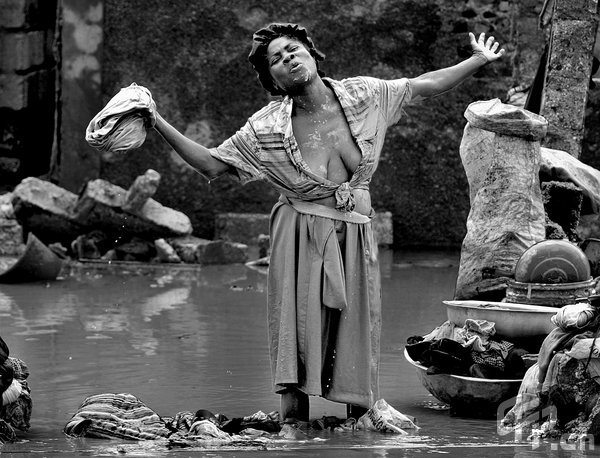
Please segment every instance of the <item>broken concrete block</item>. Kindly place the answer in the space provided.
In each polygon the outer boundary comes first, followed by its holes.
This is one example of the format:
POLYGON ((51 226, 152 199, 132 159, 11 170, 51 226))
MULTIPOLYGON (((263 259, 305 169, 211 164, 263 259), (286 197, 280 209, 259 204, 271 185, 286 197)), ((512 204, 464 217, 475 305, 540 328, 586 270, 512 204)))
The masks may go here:
POLYGON ((267 234, 269 231, 269 214, 255 213, 221 213, 216 215, 215 220, 215 239, 220 239, 233 242, 239 242, 248 245, 253 245, 257 243, 257 237, 261 234, 267 234))
POLYGON ((139 213, 148 199, 152 197, 156 193, 161 177, 159 173, 149 168, 144 175, 138 176, 127 192, 124 203, 122 207, 123 210, 132 213, 139 213))
POLYGON ((248 246, 244 244, 219 240, 213 241, 192 236, 181 237, 168 239, 169 244, 173 247, 183 262, 189 263, 206 264, 226 264, 245 263, 248 259, 248 246))
POLYGON ((393 245, 393 228, 392 213, 388 211, 381 211, 383 212, 378 212, 372 222, 372 226, 378 245, 382 246, 386 246, 393 245))
POLYGON ((199 246, 197 252, 197 263, 206 265, 215 264, 229 264, 244 263, 248 261, 248 245, 240 243, 224 241, 225 240, 213 240, 199 246))
POLYGON ((107 234, 116 235, 123 234, 136 235, 154 240, 159 238, 188 235, 193 231, 190 220, 185 214, 162 205, 153 199, 148 199, 136 214, 125 212, 122 207, 125 202, 127 191, 120 187, 101 179, 97 179, 87 183, 73 209, 73 219, 83 225, 101 230, 107 234))
POLYGON ((167 242, 172 246, 176 253, 179 257, 184 263, 196 263, 196 253, 197 247, 201 244, 204 239, 199 238, 191 235, 186 236, 167 239, 167 242))
POLYGON ((175 250, 165 239, 161 238, 154 241, 158 261, 168 263, 181 263, 182 261, 175 250))
POLYGON ((30 177, 23 180, 13 191, 12 201, 15 217, 23 227, 26 232, 31 232, 37 235, 40 240, 45 243, 56 242, 66 242, 67 245, 80 234, 86 232, 85 228, 72 219, 72 210, 77 202, 77 195, 51 183, 34 177, 30 177))

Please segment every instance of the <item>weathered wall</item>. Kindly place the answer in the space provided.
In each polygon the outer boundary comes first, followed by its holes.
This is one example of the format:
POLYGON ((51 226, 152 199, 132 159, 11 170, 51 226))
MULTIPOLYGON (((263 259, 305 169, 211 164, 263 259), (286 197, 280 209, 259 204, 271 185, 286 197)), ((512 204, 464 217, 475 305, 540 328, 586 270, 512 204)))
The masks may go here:
MULTIPOLYGON (((544 40, 537 28, 537 16, 543 1, 453 0, 293 0, 252 3, 241 0, 219 1, 104 0, 104 42, 102 72, 104 102, 133 81, 151 89, 162 114, 181 131, 210 147, 219 144, 245 122, 246 118, 269 101, 246 60, 253 31, 271 21, 295 21, 307 26, 318 47, 328 55, 322 67, 334 79, 363 74, 385 78, 411 77, 457 62, 469 52, 467 31, 492 33, 507 48, 508 54, 502 61, 487 67, 457 89, 421 105, 408 108, 406 117, 389 131, 381 163, 371 188, 375 208, 394 213, 395 246, 458 247, 464 236, 468 209, 468 186, 458 153, 465 121, 463 114, 468 104, 479 99, 504 98, 509 88, 532 80, 544 40)), ((155 132, 150 135, 141 149, 102 163, 101 177, 126 187, 149 167, 159 171, 163 177, 156 199, 191 216, 197 236, 212 237, 214 214, 218 212, 268 212, 277 196, 264 182, 241 186, 227 177, 209 183, 185 166, 155 132)))
POLYGON ((55 123, 55 89, 56 63, 53 47, 55 43, 56 9, 57 0, 0 0, 0 192, 8 190, 23 178, 30 175, 40 175, 48 172, 50 167, 55 123))

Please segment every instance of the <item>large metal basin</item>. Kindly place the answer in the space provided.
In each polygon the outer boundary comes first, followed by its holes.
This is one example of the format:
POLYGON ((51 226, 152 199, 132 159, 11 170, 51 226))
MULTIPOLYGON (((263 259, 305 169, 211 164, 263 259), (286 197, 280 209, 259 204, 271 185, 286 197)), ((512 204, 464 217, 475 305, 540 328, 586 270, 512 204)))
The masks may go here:
POLYGON ((416 368, 417 375, 423 386, 438 400, 449 405, 454 413, 475 417, 492 417, 497 415, 498 408, 502 408, 502 416, 504 415, 504 411, 514 404, 514 398, 518 392, 522 379, 486 379, 447 374, 428 375, 426 367, 412 360, 405 349, 404 354, 407 361, 416 368))
POLYGON ((447 309, 448 320, 459 326, 463 326, 466 319, 486 320, 495 323, 496 333, 508 339, 517 338, 535 337, 548 334, 555 326, 549 319, 559 311, 556 307, 551 307, 523 304, 517 304, 502 302, 466 300, 462 301, 443 301, 447 309))

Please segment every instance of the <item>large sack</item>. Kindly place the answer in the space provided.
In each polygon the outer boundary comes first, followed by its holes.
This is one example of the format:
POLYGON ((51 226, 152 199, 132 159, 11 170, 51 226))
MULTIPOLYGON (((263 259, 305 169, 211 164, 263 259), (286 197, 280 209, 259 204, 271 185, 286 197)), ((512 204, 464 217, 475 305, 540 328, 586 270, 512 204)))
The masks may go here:
POLYGON ((464 114, 468 121, 459 153, 470 185, 471 207, 467 222, 467 233, 463 241, 455 295, 455 299, 503 299, 508 280, 513 276, 516 263, 523 252, 533 244, 545 239, 545 216, 539 180, 540 156, 540 140, 546 134, 547 122, 543 117, 514 106, 501 103, 499 99, 471 103, 464 114))

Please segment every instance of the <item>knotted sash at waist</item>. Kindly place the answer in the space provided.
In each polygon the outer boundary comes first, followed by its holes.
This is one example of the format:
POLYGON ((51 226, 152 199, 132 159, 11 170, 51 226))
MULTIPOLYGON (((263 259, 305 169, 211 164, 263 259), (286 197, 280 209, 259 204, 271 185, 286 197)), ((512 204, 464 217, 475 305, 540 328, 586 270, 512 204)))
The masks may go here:
POLYGON ((300 213, 305 214, 318 216, 351 223, 364 224, 371 222, 376 213, 372 209, 370 215, 364 215, 354 211, 342 211, 323 205, 307 201, 305 201, 281 195, 279 201, 290 206, 300 213))

